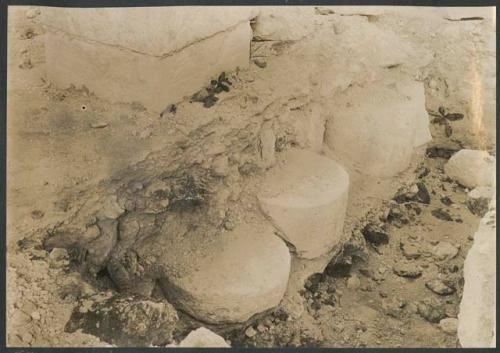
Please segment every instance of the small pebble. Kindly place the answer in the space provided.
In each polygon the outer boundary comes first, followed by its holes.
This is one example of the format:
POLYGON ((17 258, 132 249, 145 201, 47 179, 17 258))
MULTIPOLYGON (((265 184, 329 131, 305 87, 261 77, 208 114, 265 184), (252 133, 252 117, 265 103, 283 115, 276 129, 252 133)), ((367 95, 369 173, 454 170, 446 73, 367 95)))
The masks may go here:
POLYGON ((267 66, 267 62, 263 61, 265 60, 259 59, 254 59, 253 61, 255 64, 256 65, 260 68, 265 68, 267 66))
POLYGON ((456 334, 458 326, 458 320, 455 318, 447 318, 440 320, 439 325, 439 327, 446 333, 451 335, 456 334))
POLYGON ((28 344, 32 342, 33 340, 33 336, 29 333, 27 332, 23 334, 21 338, 23 342, 24 342, 28 344))
POLYGON ((39 312, 37 311, 33 311, 35 312, 31 313, 31 318, 35 321, 36 321, 40 320, 41 317, 39 312))
POLYGON ((359 288, 361 284, 359 277, 356 275, 352 275, 347 281, 347 288, 352 289, 354 290, 359 288))
POLYGON ((245 332, 245 335, 250 338, 254 337, 257 333, 257 332, 254 328, 250 326, 250 327, 247 328, 245 332))

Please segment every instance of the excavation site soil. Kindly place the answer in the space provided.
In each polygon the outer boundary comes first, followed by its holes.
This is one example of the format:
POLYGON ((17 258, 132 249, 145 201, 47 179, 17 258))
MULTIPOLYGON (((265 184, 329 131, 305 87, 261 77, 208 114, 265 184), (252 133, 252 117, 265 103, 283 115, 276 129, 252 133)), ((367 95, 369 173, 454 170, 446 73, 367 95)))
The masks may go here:
POLYGON ((7 345, 16 347, 189 346, 185 338, 201 327, 213 346, 258 347, 461 347, 456 330, 464 286, 464 263, 482 218, 490 214, 494 183, 468 185, 450 171, 449 162, 465 149, 483 153, 489 162, 496 156, 494 125, 478 121, 495 110, 494 88, 478 94, 470 70, 482 81, 495 72, 495 27, 490 18, 474 16, 415 16, 409 13, 338 11, 333 7, 305 9, 291 17, 273 7, 251 20, 250 67, 218 73, 197 92, 179 102, 166 102, 163 112, 152 112, 139 102, 108 102, 85 87, 57 88, 47 77, 42 18, 44 7, 9 8, 8 56, 7 291, 7 345), (368 120, 350 136, 343 129, 354 124, 352 114, 379 109, 381 118, 373 127, 368 120), (417 111, 429 118, 421 136, 397 123, 400 116, 415 116, 417 111), (281 24, 271 37, 265 35, 264 23, 281 24), (306 120, 316 112, 325 117, 318 122, 306 120), (415 139, 403 159, 406 141, 415 139), (379 160, 357 159, 375 153, 379 160), (334 243, 323 233, 338 234, 334 243))

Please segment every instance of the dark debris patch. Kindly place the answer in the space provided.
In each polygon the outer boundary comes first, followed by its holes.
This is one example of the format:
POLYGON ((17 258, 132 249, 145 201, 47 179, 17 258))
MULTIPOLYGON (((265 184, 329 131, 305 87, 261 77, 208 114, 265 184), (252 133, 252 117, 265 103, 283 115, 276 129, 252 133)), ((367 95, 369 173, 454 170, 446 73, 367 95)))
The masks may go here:
POLYGON ((199 207, 205 204, 208 196, 208 191, 203 182, 195 178, 191 175, 186 175, 181 180, 179 184, 173 187, 169 195, 170 205, 169 209, 176 211, 180 211, 187 210, 199 207))
POLYGON ((429 158, 439 158, 448 159, 452 157, 455 153, 459 151, 459 149, 446 147, 438 146, 431 146, 433 147, 428 147, 426 151, 426 156, 429 158))
POLYGON ((177 312, 168 302, 148 300, 138 297, 128 297, 116 296, 109 298, 99 298, 98 300, 82 299, 75 308, 64 331, 74 332, 80 329, 85 333, 94 335, 110 343, 121 346, 138 346, 163 345, 170 343, 175 325, 178 320, 177 312))

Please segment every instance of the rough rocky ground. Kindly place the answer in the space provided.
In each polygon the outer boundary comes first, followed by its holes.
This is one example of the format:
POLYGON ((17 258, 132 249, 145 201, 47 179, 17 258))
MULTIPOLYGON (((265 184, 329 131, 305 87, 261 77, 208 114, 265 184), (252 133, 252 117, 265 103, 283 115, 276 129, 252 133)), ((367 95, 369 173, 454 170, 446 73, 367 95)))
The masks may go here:
MULTIPOLYGON (((438 325, 441 319, 457 317, 463 283, 462 271, 464 259, 472 241, 471 236, 477 227, 480 216, 471 213, 467 206, 467 190, 449 179, 442 171, 446 158, 425 158, 415 171, 415 181, 423 183, 429 192, 430 204, 412 201, 400 204, 384 202, 385 206, 373 212, 380 217, 368 217, 385 226, 388 242, 375 246, 367 245, 364 253, 349 257, 322 273, 311 276, 303 291, 304 309, 299 320, 289 320, 289 313, 281 311, 256 323, 251 330, 233 332, 231 338, 233 345, 253 346, 368 347, 460 347, 455 332, 447 332, 438 325), (400 210, 402 217, 408 219, 408 224, 401 224, 397 218, 390 220, 391 208, 400 210), (444 210, 452 220, 443 220, 432 214, 436 210, 444 210), (428 287, 436 288, 435 283, 451 288, 437 293, 428 287)), ((431 145, 437 145, 450 141, 441 133, 442 128, 434 125, 433 133, 435 137, 431 145)))
MULTIPOLYGON (((128 165, 144 160, 146 156, 135 151, 157 151, 180 141, 164 137, 189 135, 190 117, 199 107, 180 105, 175 120, 166 120, 153 116, 136 104, 111 104, 100 100, 82 89, 56 90, 43 80, 43 30, 37 23, 36 11, 28 15, 23 11, 12 11, 9 34, 9 79, 9 118, 9 138, 8 293, 8 344, 14 346, 109 346, 96 337, 66 326, 78 300, 83 307, 94 304, 96 296, 113 293, 111 281, 104 275, 94 279, 82 278, 65 253, 49 252, 42 247, 42 238, 31 235, 63 220, 83 203, 72 196, 94 187, 98 176, 116 175, 128 165), (45 175, 44 180, 34 180, 33 175, 45 175), (26 184, 38 186, 29 190, 22 188, 26 184)), ((368 180, 353 197, 346 221, 346 235, 354 232, 360 241, 347 250, 340 264, 329 266, 324 274, 312 276, 292 306, 282 305, 272 313, 267 313, 250 326, 228 327, 209 327, 236 346, 405 347, 457 347, 456 333, 447 333, 436 323, 440 318, 456 318, 463 283, 461 275, 463 261, 480 217, 468 209, 466 190, 447 178, 443 171, 444 158, 423 158, 424 151, 419 151, 408 172, 400 176, 398 182, 410 186, 414 180, 423 182, 430 195, 430 204, 412 201, 401 204, 391 203, 389 194, 394 196, 399 186, 388 181, 368 180), (365 247, 361 231, 368 224, 384 225, 388 240, 386 244, 365 247), (381 198, 364 199, 362 190, 378 188, 381 198), (445 295, 437 294, 427 287, 451 292, 445 295), (408 218, 410 223, 399 225, 401 218, 408 218)), ((250 105, 257 112, 269 106, 264 96, 257 104, 251 105, 257 99, 251 87, 252 74, 241 73, 234 77, 236 94, 225 94, 222 111, 207 113, 206 121, 210 121, 212 114, 230 114, 236 106, 250 105)), ((445 127, 437 122, 432 125, 433 140, 429 145, 452 148, 484 148, 486 144, 472 140, 459 129, 447 137, 445 127)), ((251 201, 258 179, 252 180, 252 163, 248 163, 250 178, 233 213, 247 217, 256 217, 251 201)), ((173 334, 177 341, 202 324, 179 312, 179 320, 173 334)), ((434 102, 455 112, 443 97, 434 97, 434 102)), ((219 208, 216 204, 213 213, 206 217, 219 219, 219 208)), ((196 158, 200 151, 188 149, 187 155, 196 158)), ((463 123, 458 121, 449 123, 452 128, 463 123)), ((255 71, 265 65, 256 63, 255 71)), ((210 126, 198 133, 210 132, 210 126)), ((493 155, 495 146, 487 146, 493 155)), ((280 45, 273 48, 280 55, 280 45)))

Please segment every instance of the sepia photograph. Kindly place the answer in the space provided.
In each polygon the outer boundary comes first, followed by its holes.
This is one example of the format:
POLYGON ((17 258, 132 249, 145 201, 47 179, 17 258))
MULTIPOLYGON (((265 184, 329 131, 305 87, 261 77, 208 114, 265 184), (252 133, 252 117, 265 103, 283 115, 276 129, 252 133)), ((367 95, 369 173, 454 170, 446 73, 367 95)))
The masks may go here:
POLYGON ((6 347, 62 347, 391 348, 496 348, 496 7, 382 6, 134 6, 124 7, 7 6, 6 61, 6 307, 6 347))

